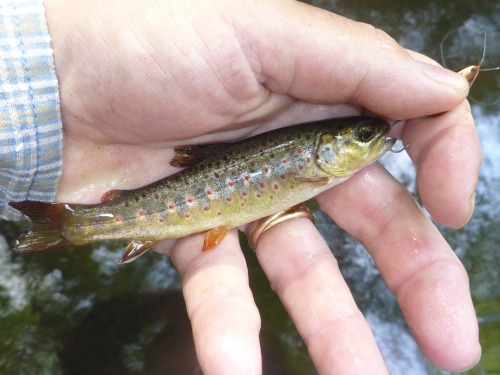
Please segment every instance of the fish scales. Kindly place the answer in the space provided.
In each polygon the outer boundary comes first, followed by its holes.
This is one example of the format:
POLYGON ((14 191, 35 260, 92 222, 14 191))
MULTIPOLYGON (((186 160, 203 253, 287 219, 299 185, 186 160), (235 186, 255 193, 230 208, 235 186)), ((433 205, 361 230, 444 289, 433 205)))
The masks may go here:
POLYGON ((102 203, 95 204, 48 203, 32 201, 13 202, 9 204, 31 218, 31 226, 16 242, 14 250, 25 253, 45 251, 111 239, 123 239, 131 241, 121 260, 133 259, 146 251, 157 242, 166 238, 178 238, 201 232, 213 233, 222 238, 228 230, 283 210, 302 202, 343 181, 359 170, 375 161, 392 147, 396 139, 389 137, 390 125, 383 119, 360 116, 319 121, 283 128, 225 145, 186 146, 177 150, 171 165, 188 167, 153 184, 132 190, 110 191, 104 194, 102 203))
POLYGON ((225 225, 235 227, 264 216, 274 213, 285 205, 295 204, 309 198, 320 186, 311 186, 303 191, 296 191, 301 183, 293 178, 298 174, 325 176, 315 165, 313 161, 315 130, 313 126, 305 135, 303 131, 292 134, 276 134, 275 139, 270 140, 263 136, 254 138, 249 142, 240 142, 230 145, 223 155, 216 155, 203 160, 192 167, 179 172, 162 181, 150 185, 147 189, 126 191, 108 202, 91 207, 84 205, 75 205, 66 230, 63 235, 74 243, 80 238, 99 240, 114 238, 157 239, 182 237, 190 233, 207 231, 212 228, 225 225))

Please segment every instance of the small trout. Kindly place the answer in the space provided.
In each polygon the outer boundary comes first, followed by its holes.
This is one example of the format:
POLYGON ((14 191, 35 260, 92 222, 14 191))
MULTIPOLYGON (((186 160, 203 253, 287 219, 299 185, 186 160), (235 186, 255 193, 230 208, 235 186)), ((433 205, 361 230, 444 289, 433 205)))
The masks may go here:
POLYGON ((32 253, 77 246, 109 239, 119 239, 131 241, 124 253, 121 263, 133 260, 164 238, 178 238, 207 231, 203 250, 208 250, 216 246, 231 229, 296 205, 345 180, 359 170, 375 161, 392 148, 396 140, 389 136, 390 125, 385 120, 368 117, 350 117, 313 122, 282 128, 233 143, 177 147, 171 165, 186 168, 161 180, 135 190, 112 190, 103 195, 102 204, 47 203, 35 201, 13 202, 9 204, 31 218, 30 228, 17 239, 14 250, 21 253, 32 253))

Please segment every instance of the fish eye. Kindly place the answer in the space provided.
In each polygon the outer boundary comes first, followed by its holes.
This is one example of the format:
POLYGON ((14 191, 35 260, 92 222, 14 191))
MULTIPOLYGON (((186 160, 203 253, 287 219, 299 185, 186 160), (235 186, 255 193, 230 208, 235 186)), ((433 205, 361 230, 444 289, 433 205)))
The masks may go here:
POLYGON ((368 142, 373 139, 376 133, 374 128, 366 125, 357 128, 356 131, 355 135, 358 140, 362 142, 368 142))

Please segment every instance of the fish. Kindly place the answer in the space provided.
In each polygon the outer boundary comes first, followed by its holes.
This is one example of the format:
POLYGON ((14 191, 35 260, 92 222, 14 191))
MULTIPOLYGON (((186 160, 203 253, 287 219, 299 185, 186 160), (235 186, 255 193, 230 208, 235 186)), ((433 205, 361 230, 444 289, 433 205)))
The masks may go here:
POLYGON ((137 189, 108 191, 102 196, 101 203, 91 204, 65 203, 52 203, 28 200, 8 203, 30 218, 30 226, 15 242, 13 250, 19 253, 36 253, 84 245, 105 240, 124 240, 129 242, 119 263, 127 263, 148 251, 160 241, 167 238, 179 238, 198 233, 206 233, 202 250, 207 251, 216 247, 231 229, 273 214, 305 201, 351 177, 354 173, 377 160, 394 146, 396 139, 389 136, 390 124, 385 120, 376 117, 357 116, 317 121, 281 128, 231 143, 177 146, 170 164, 183 169, 165 178, 137 189))

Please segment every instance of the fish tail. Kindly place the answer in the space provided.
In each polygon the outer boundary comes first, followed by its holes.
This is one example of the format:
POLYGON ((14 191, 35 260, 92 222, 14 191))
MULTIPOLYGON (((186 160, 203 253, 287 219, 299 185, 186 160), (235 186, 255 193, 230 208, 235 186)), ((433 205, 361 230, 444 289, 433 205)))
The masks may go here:
POLYGON ((31 221, 30 227, 16 241, 14 245, 13 250, 20 253, 34 253, 66 248, 75 246, 60 234, 61 221, 62 215, 66 209, 66 205, 62 203, 49 203, 26 200, 28 201, 10 202, 9 205, 18 210, 29 217, 31 221))

